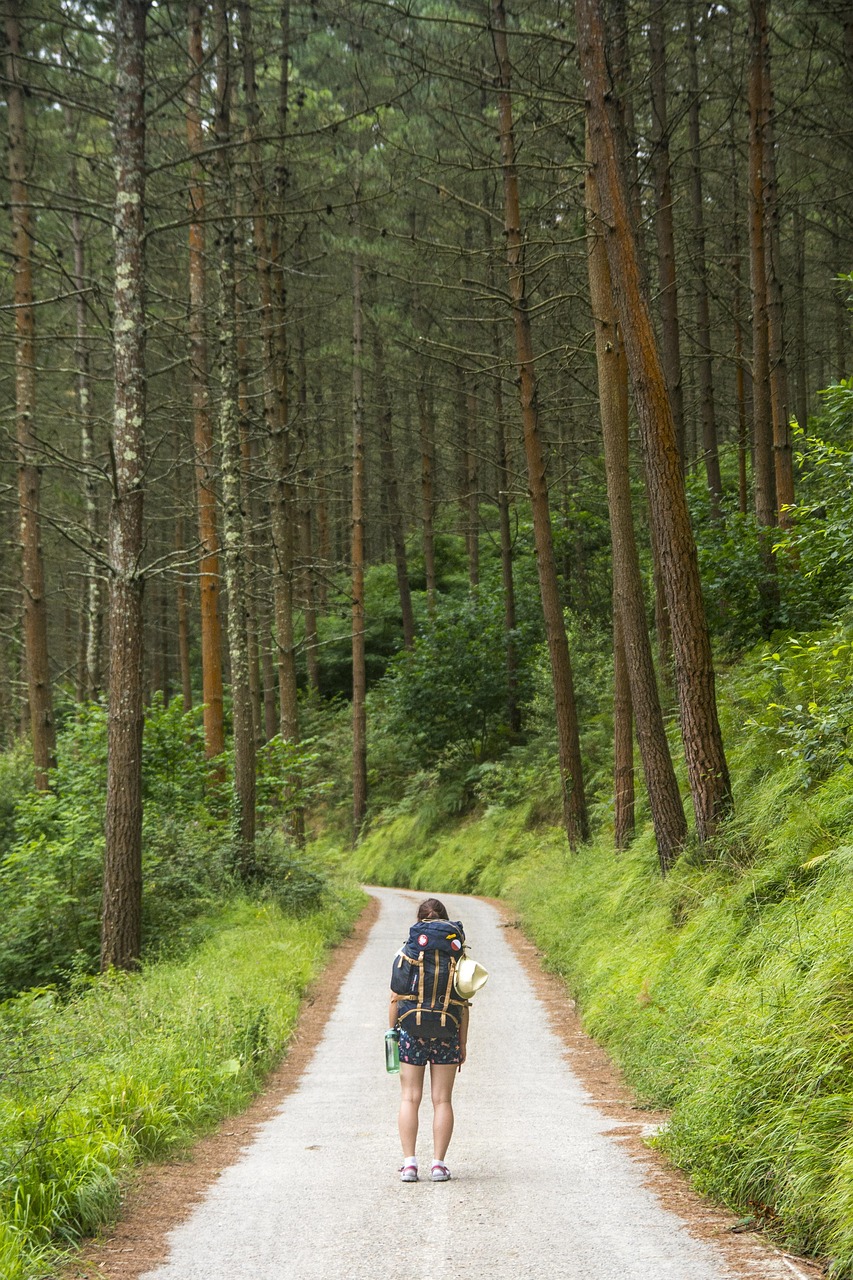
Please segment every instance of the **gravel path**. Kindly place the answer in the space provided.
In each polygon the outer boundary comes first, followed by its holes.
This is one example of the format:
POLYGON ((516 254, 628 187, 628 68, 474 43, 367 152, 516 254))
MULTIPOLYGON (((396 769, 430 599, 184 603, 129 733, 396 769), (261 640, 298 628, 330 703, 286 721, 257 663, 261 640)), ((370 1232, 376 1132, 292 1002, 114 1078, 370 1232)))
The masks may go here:
MULTIPOLYGON (((730 1280, 735 1276, 775 1280, 796 1273, 780 1256, 758 1252, 754 1260, 733 1271, 715 1245, 694 1238, 681 1218, 662 1207, 644 1180, 643 1168, 608 1131, 617 1126, 595 1109, 567 1061, 564 1045, 549 1028, 546 1009, 509 944, 498 911, 481 900, 443 896, 453 918, 462 918, 473 954, 490 969, 491 978, 472 1008, 469 1057, 455 1088, 456 1133, 447 1158, 454 1177, 448 1184, 400 1184, 396 1123, 398 1081, 383 1072, 383 1040, 391 959, 407 933, 419 895, 378 888, 381 910, 367 945, 347 976, 317 1052, 297 1088, 183 1224, 171 1233, 169 1262, 145 1274, 143 1280, 442 1280, 450 1276, 481 1280, 730 1280)), ((431 1109, 424 1099, 419 1159, 427 1171, 431 1157, 431 1109)))

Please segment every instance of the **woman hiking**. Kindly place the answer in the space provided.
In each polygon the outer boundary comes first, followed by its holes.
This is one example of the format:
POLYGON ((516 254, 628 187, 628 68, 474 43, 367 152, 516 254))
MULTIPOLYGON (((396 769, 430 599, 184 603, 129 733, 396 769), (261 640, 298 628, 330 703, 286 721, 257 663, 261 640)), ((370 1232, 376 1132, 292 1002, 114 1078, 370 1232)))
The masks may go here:
POLYGON ((433 1182, 445 1182, 451 1177, 445 1158, 454 1127, 452 1094, 456 1076, 466 1058, 469 1008, 451 986, 456 957, 461 956, 465 935, 459 922, 450 922, 446 908, 439 900, 431 897, 420 904, 415 925, 410 930, 409 939, 395 961, 389 1010, 389 1027, 399 1031, 401 1098, 398 1122, 403 1154, 401 1181, 418 1182, 418 1163, 416 1152, 420 1107, 427 1063, 430 1068, 430 1090, 433 1107, 433 1158, 430 1175, 433 1182))

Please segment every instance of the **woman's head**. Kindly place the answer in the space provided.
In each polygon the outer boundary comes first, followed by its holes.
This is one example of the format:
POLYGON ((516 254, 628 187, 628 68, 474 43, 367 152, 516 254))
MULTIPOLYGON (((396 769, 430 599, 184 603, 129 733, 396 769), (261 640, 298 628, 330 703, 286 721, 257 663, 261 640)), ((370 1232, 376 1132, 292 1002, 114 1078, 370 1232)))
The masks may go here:
POLYGON ((417 921, 421 922, 435 920, 449 920, 448 913, 442 902, 435 898, 428 898, 421 903, 418 909, 417 916, 417 921))

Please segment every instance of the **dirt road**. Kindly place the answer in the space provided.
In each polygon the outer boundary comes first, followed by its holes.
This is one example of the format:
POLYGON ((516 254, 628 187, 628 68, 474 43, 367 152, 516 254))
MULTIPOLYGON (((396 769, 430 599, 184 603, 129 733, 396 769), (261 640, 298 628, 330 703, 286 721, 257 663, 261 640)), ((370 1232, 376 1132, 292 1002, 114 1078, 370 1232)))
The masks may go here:
MULTIPOLYGON (((317 1051, 296 1088, 171 1237, 169 1261, 145 1273, 145 1280, 439 1280, 452 1276, 472 1280, 727 1280, 735 1276, 779 1280, 805 1274, 780 1254, 758 1244, 741 1244, 736 1255, 692 1229, 651 1190, 648 1163, 625 1150, 623 1126, 593 1105, 549 1019, 549 1011, 512 946, 497 909, 477 899, 445 897, 451 916, 463 920, 472 952, 492 974, 472 1009, 469 1057, 455 1089, 456 1131, 448 1156, 451 1182, 400 1184, 396 1120, 399 1083, 383 1071, 383 1040, 390 961, 406 934, 420 895, 380 889, 381 910, 367 944, 344 981, 317 1051)), ((418 1154, 423 1168, 431 1160, 430 1107, 425 1098, 418 1154)))

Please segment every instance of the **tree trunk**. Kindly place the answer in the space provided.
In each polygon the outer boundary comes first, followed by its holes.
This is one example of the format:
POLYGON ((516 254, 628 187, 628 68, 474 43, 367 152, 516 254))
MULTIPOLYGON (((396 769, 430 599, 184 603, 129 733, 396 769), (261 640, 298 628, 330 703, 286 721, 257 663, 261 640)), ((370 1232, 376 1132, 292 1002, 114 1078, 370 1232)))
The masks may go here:
MULTIPOLYGON (((796 352, 795 369, 795 416, 803 430, 808 430, 808 402, 806 322, 806 220, 804 215, 802 198, 798 197, 794 208, 793 223, 796 298, 795 309, 796 352)), ((799 175, 795 164, 795 185, 799 175)))
POLYGON ((776 177, 775 112, 771 73, 768 23, 765 10, 759 22, 762 51, 762 85, 764 133, 764 160, 763 164, 768 343, 776 510, 777 523, 783 527, 791 527, 790 509, 794 502, 793 449, 792 444, 787 366, 785 351, 782 282, 783 268, 781 260, 778 183, 776 177))
POLYGON ((465 449, 465 487, 467 511, 466 530, 467 555, 469 567, 469 584, 475 591, 479 585, 480 575, 479 534, 479 497, 480 485, 478 451, 478 432, 479 404, 478 389, 469 379, 469 384, 466 393, 466 412, 467 434, 465 449))
POLYGON ((193 158, 190 185, 189 267, 189 346, 193 412, 193 436, 200 547, 199 583, 203 718, 206 758, 218 759, 225 751, 220 594, 219 540, 215 483, 216 463, 208 387, 208 352, 205 326, 206 204, 204 171, 199 156, 205 144, 201 122, 202 67, 205 59, 202 37, 202 4, 191 0, 187 12, 189 69, 186 93, 186 122, 188 146, 193 158))
POLYGON ((114 220, 115 270, 113 333, 115 372, 115 400, 112 448, 113 490, 109 524, 110 594, 110 661, 108 714, 108 743, 101 951, 101 967, 129 969, 138 965, 141 949, 142 864, 141 859, 142 812, 143 662, 143 579, 139 568, 143 551, 143 504, 145 468, 146 384, 144 362, 145 318, 144 283, 145 141, 145 18, 148 0, 117 0, 115 9, 116 57, 114 136, 117 185, 114 220))
POLYGON ((394 552, 396 575, 401 608, 404 647, 409 650, 414 646, 415 626, 409 578, 404 522, 400 503, 393 444, 393 416, 389 390, 386 377, 381 333, 377 322, 374 331, 374 349, 375 367, 379 405, 379 425, 381 468, 388 507, 388 515, 394 552))
POLYGON ((614 779, 614 846, 620 850, 627 848, 635 832, 635 798, 633 744, 633 717, 628 667, 615 590, 614 591, 613 633, 613 660, 614 666, 613 689, 614 779))
POLYGON ((66 117, 68 124, 67 132, 71 154, 69 165, 69 193, 72 201, 71 228, 75 298, 75 343, 76 395, 81 435, 81 461, 84 471, 84 497, 86 530, 92 552, 87 561, 81 632, 83 642, 81 692, 82 700, 95 699, 100 695, 102 682, 102 604, 101 569, 97 553, 103 549, 99 528, 97 473, 94 463, 94 420, 92 404, 91 365, 88 338, 84 239, 79 203, 79 188, 76 158, 74 154, 75 140, 68 113, 66 117))
MULTIPOLYGON (((251 6, 243 0, 238 4, 249 141, 249 168, 252 192, 253 235, 257 262, 263 354, 265 415, 268 429, 272 528, 274 555, 274 608, 278 655, 280 734, 288 741, 299 741, 297 678, 295 657, 293 568, 294 562, 294 502, 290 452, 288 382, 283 283, 277 237, 274 241, 266 207, 265 179, 257 136, 259 121, 251 6)), ((286 116, 287 48, 282 47, 282 115, 286 116)))
MULTIPOLYGON (((633 711, 661 868, 665 874, 687 839, 687 826, 664 723, 647 625, 643 587, 632 514, 629 448, 628 373, 623 342, 616 321, 610 270, 600 217, 596 175, 591 165, 586 174, 588 269, 595 336, 599 394, 613 560, 614 606, 614 714, 616 789, 616 844, 621 848, 620 833, 628 824, 627 772, 631 758, 631 716, 633 711), (626 678, 629 686, 627 698, 622 685, 626 678)), ((586 152, 591 160, 589 139, 586 152)))
MULTIPOLYGON (((732 314, 733 322, 735 386, 738 428, 738 507, 740 515, 746 515, 748 510, 748 472, 747 457, 750 447, 746 398, 746 375, 744 354, 743 317, 742 257, 740 232, 738 218, 733 218, 731 229, 731 270, 733 281, 732 314)), ((730 164, 733 207, 737 210, 740 206, 740 186, 738 176, 738 151, 734 123, 731 119, 730 164)))
MULTIPOLYGON (((364 578, 365 570, 365 441, 363 387, 363 333, 362 268, 357 248, 353 263, 352 394, 352 530, 351 551, 352 573, 352 709, 353 743, 352 767, 353 789, 353 837, 357 842, 363 826, 367 803, 367 750, 364 578)), ((352 217, 357 237, 359 189, 356 185, 352 217)))
POLYGON ((178 634, 178 650, 183 708, 186 713, 191 709, 193 704, 192 689, 192 678, 190 654, 190 613, 185 564, 186 553, 183 515, 179 513, 175 521, 175 547, 178 564, 177 570, 176 606, 178 634))
POLYGON ((768 635, 772 631, 778 607, 778 585, 770 531, 776 523, 776 502, 772 412, 770 396, 769 341, 767 315, 765 185, 767 106, 764 85, 763 32, 766 23, 765 0, 750 0, 749 131, 749 212, 753 350, 752 359, 754 472, 754 497, 756 516, 760 529, 762 573, 759 589, 761 597, 763 631, 768 635))
POLYGON ((659 301, 661 320, 663 366, 671 405, 682 468, 686 465, 686 453, 674 228, 666 80, 666 53, 664 19, 668 6, 667 0, 650 0, 649 31, 651 105, 651 131, 652 165, 656 203, 655 218, 659 273, 659 301))
POLYGON ((36 385, 35 372, 35 322, 32 269, 32 220, 27 181, 28 152, 24 98, 20 61, 19 0, 13 0, 6 6, 8 151, 12 234, 14 312, 15 316, 15 403, 24 619, 24 636, 29 713, 36 784, 41 790, 48 787, 48 772, 56 763, 56 736, 50 676, 44 572, 40 527, 40 471, 34 427, 36 385))
MULTIPOLYGON (((847 335, 849 320, 848 291, 846 285, 839 287, 837 283, 833 291, 834 313, 834 347, 832 355, 835 367, 834 379, 838 381, 849 376, 848 348, 847 335)), ((832 250, 831 263, 836 264, 844 260, 838 229, 838 215, 834 210, 832 220, 832 250)), ((824 379, 821 377, 819 385, 824 386, 824 379)))
POLYGON ((521 732, 521 712, 518 699, 518 657, 514 635, 517 623, 513 569, 513 547, 510 520, 510 485, 500 369, 500 334, 496 324, 493 329, 493 345, 495 356, 494 401, 496 458, 497 462, 497 493, 502 581, 504 601, 504 626, 506 637, 507 688, 508 692, 507 712, 508 725, 512 736, 521 732))
POLYGON ((258 616, 259 643, 263 690, 264 737, 268 743, 279 732, 278 700, 276 686, 276 673, 272 650, 271 638, 270 602, 266 591, 262 590, 259 595, 258 616))
POLYGON ((250 881, 254 875, 255 803, 255 737, 248 654, 245 550, 241 495, 242 464, 238 396, 234 196, 230 144, 231 63, 227 0, 216 0, 214 17, 216 83, 214 132, 217 145, 217 239, 219 278, 218 307, 219 374, 220 378, 219 422, 222 466, 223 542, 226 587, 228 595, 228 639, 231 679, 233 730, 236 865, 243 881, 250 881))
POLYGON ((527 305, 523 242, 513 130, 510 67, 503 0, 491 0, 490 25, 497 65, 498 107, 505 206, 506 251, 515 335, 521 407, 536 550, 538 575, 554 688, 564 826, 572 849, 588 838, 588 822, 571 663, 555 564, 548 491, 539 425, 533 342, 527 305))
POLYGON ((721 516, 722 484, 718 446, 714 394, 709 293, 707 274, 703 188, 701 162, 700 97, 694 5, 686 5, 687 21, 687 46, 689 66, 689 130, 691 161, 691 208, 694 244, 698 370, 702 448, 713 517, 718 520, 721 516))
POLYGON ((655 528, 671 620, 676 681, 681 717, 681 729, 699 840, 705 842, 731 807, 731 788, 716 709, 714 670, 704 611, 695 544, 692 535, 670 401, 647 296, 640 273, 637 247, 631 223, 626 183, 616 159, 614 123, 608 111, 612 108, 601 0, 576 0, 577 27, 591 142, 616 307, 632 380, 646 462, 650 521, 655 528))
POLYGON ((422 372, 417 389, 421 462, 421 497, 423 553, 425 573, 425 582, 428 613, 433 614, 435 607, 437 587, 434 530, 434 488, 433 477, 434 455, 433 425, 426 379, 426 372, 422 372))
MULTIPOLYGON (((315 570, 313 543, 312 476, 308 470, 308 483, 303 482, 297 493, 300 575, 304 624, 304 641, 308 687, 315 693, 320 693, 315 570)), ((307 448, 308 426, 308 384, 305 343, 305 323, 299 325, 297 345, 300 449, 307 448)), ((307 472, 303 463, 303 476, 307 472)))

